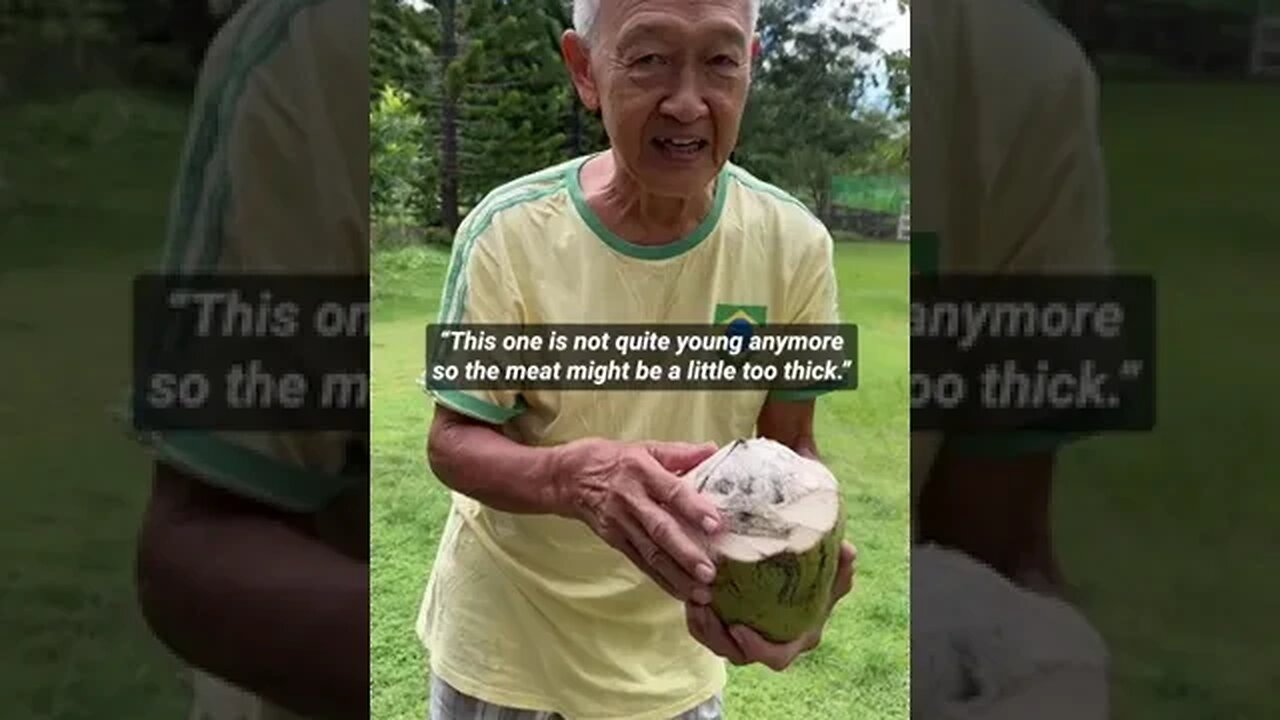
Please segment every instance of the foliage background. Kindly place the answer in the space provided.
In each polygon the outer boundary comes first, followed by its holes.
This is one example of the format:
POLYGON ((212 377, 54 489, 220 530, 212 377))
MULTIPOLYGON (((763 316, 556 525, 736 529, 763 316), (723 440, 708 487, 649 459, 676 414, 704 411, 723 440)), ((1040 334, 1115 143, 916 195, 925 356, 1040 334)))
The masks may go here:
MULTIPOLYGON (((410 4, 402 0, 373 0, 371 123, 376 141, 372 150, 376 192, 373 204, 379 248, 418 242, 447 242, 460 217, 488 191, 518 176, 608 145, 600 121, 581 106, 560 58, 559 37, 571 24, 572 0, 438 0, 410 4)), ((873 172, 906 179, 909 159, 909 59, 905 52, 887 53, 876 44, 880 31, 863 3, 810 0, 764 0, 759 25, 763 48, 734 161, 809 203, 816 212, 830 216, 834 175, 873 172)))

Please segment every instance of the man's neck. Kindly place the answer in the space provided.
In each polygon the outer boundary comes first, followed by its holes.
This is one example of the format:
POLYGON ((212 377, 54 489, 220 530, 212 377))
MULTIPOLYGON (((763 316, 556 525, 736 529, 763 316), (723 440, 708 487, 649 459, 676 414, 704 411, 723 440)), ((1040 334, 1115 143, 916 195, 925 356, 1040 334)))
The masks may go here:
POLYGON ((618 166, 611 152, 605 152, 587 162, 581 171, 581 182, 586 202, 610 231, 636 245, 661 245, 673 243, 692 233, 710 211, 715 187, 709 186, 695 198, 678 198, 657 196, 647 192, 618 166))

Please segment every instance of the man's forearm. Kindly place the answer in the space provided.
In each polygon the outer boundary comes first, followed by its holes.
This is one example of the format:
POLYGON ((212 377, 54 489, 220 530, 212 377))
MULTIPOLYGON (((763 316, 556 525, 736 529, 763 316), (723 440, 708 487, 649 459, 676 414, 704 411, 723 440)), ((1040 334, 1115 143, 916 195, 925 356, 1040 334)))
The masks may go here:
POLYGON ((325 546, 283 519, 251 511, 237 512, 233 506, 178 505, 172 497, 157 496, 142 533, 138 567, 139 598, 148 623, 166 646, 192 665, 301 714, 319 718, 362 718, 368 715, 368 566, 325 546))
POLYGON ((765 404, 757 420, 757 431, 760 436, 774 440, 787 446, 801 456, 821 462, 821 458, 814 435, 814 401, 800 402, 780 402, 772 401, 765 404))
POLYGON ((436 476, 448 487, 499 511, 520 514, 559 514, 563 512, 558 462, 559 450, 555 448, 525 446, 512 440, 493 428, 459 418, 446 409, 439 408, 429 436, 427 451, 429 465, 436 476))

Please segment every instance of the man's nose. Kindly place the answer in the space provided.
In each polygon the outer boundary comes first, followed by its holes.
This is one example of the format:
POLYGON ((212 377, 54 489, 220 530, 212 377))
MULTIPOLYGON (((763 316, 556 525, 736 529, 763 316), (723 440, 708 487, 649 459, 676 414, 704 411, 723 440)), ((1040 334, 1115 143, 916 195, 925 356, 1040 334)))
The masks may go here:
POLYGON ((665 98, 660 107, 660 111, 683 124, 691 124, 703 118, 709 111, 703 96, 702 88, 695 70, 685 67, 680 73, 676 84, 669 95, 665 98))

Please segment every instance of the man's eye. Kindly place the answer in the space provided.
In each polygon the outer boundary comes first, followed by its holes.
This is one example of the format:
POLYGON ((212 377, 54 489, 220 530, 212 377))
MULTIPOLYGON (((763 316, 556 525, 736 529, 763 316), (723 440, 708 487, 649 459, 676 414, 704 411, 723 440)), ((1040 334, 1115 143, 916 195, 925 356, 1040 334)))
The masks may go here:
POLYGON ((655 54, 649 54, 636 59, 633 63, 633 65, 642 66, 659 64, 662 60, 662 56, 655 54))
POLYGON ((721 54, 723 55, 718 55, 712 58, 711 63, 713 65, 724 67, 736 67, 738 63, 737 63, 736 59, 730 56, 721 54))

